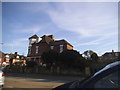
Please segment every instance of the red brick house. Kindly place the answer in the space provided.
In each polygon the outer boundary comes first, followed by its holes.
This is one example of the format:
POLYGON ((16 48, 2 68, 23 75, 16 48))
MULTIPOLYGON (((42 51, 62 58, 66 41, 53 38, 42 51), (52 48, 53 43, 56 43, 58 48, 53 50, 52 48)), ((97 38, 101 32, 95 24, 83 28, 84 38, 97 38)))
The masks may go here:
POLYGON ((1 50, 0 53, 0 67, 4 61, 4 57, 5 55, 1 50))
POLYGON ((65 40, 64 39, 60 40, 54 40, 54 36, 52 35, 45 36, 47 35, 45 35, 41 37, 36 36, 38 35, 33 35, 33 36, 29 38, 29 42, 28 53, 28 58, 29 60, 33 60, 40 64, 42 64, 41 57, 41 56, 43 53, 44 52, 51 50, 57 51, 59 53, 63 52, 65 50, 72 50, 73 48, 73 46, 65 40))

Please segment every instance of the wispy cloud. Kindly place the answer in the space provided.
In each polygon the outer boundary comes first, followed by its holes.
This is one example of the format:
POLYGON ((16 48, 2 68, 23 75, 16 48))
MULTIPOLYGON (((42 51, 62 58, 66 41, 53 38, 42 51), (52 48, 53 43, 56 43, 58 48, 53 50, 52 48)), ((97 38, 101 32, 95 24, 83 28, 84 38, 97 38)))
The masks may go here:
POLYGON ((35 34, 41 31, 42 29, 42 27, 38 26, 34 26, 32 27, 26 28, 21 30, 20 32, 23 33, 31 33, 35 34))
MULTIPOLYGON (((74 48, 79 48, 80 46, 85 47, 86 45, 88 49, 90 45, 91 46, 99 47, 103 53, 104 49, 102 48, 108 47, 112 49, 116 49, 114 48, 118 46, 115 45, 118 40, 117 38, 118 32, 118 17, 117 3, 55 3, 55 5, 51 6, 52 7, 48 9, 47 12, 51 19, 53 23, 54 23, 60 28, 70 32, 75 33, 79 36, 78 37, 76 40, 74 38, 73 40, 75 41, 70 41, 70 42, 74 42, 74 48), (84 39, 88 39, 85 43, 84 39), (110 42, 109 41, 109 40, 114 40, 110 42), (115 47, 112 48, 112 46, 115 46, 115 47), (99 46, 100 46, 102 47, 100 48, 99 46), (79 43, 78 41, 79 39, 79 43), (56 8, 53 8, 54 7, 56 8), (90 39, 91 38, 93 39, 90 39), (104 43, 105 42, 107 43, 104 43)), ((99 50, 98 51, 99 53, 99 50)))
POLYGON ((13 29, 14 27, 14 31, 13 32, 21 34, 38 34, 43 31, 50 26, 50 23, 46 23, 45 25, 39 24, 41 25, 33 24, 30 26, 29 25, 25 27, 21 25, 20 27, 18 22, 18 26, 17 23, 15 28, 12 24, 11 26, 12 26, 13 29))
MULTIPOLYGON (((77 50, 82 50, 78 47, 82 46, 84 50, 85 49, 90 49, 88 48, 95 49, 91 47, 93 44, 96 49, 99 45, 102 47, 99 47, 101 51, 101 52, 105 50, 106 49, 101 49, 106 47, 110 49, 112 48, 110 47, 116 46, 117 39, 118 33, 118 3, 100 2, 99 3, 93 2, 61 2, 53 3, 55 2, 50 3, 46 2, 42 2, 38 3, 26 3, 16 4, 11 7, 18 7, 15 9, 7 9, 6 13, 9 10, 11 10, 11 15, 6 15, 6 17, 10 17, 6 21, 8 26, 6 30, 8 30, 12 31, 12 34, 16 34, 19 36, 13 35, 13 39, 11 39, 11 43, 7 43, 4 45, 11 47, 27 47, 27 43, 26 45, 24 44, 29 42, 26 38, 19 38, 22 37, 28 37, 34 34, 40 35, 47 34, 53 34, 57 33, 56 37, 61 38, 59 39, 63 38, 70 42, 77 50), (19 12, 19 14, 16 14, 15 10, 19 12), (65 32, 65 35, 61 35, 64 34, 65 32), (15 19, 14 17, 15 14, 15 19)), ((6 27, 6 24, 4 24, 4 27, 6 27)))
MULTIPOLYGON (((113 36, 117 35, 117 32, 114 32, 110 33, 106 34, 108 35, 104 35, 104 37, 101 37, 95 40, 87 42, 81 43, 76 43, 76 47, 81 46, 85 46, 88 45, 86 46, 92 45, 96 45, 103 44, 103 40, 104 41, 111 38, 111 37, 115 37, 113 36)), ((117 37, 116 40, 117 42, 117 37)))
MULTIPOLYGON (((98 45, 103 43, 103 41, 108 39, 112 37, 116 37, 118 32, 117 29, 117 14, 115 13, 118 13, 117 8, 117 3, 100 3, 102 2, 97 3, 91 2, 93 3, 88 2, 90 3, 79 2, 81 3, 67 3, 63 2, 65 3, 46 3, 45 6, 41 5, 42 6, 35 6, 38 8, 34 11, 37 12, 37 11, 39 12, 43 11, 47 14, 48 14, 54 24, 58 26, 60 28, 64 30, 69 31, 75 33, 77 33, 79 37, 80 38, 82 39, 92 37, 98 37, 91 40, 88 42, 80 43, 76 43, 75 47, 87 45, 98 45)), ((40 31, 40 27, 34 27, 36 28, 26 29, 22 31, 24 32, 28 32, 28 33, 32 32, 35 33, 39 31, 40 31)), ((31 9, 29 8, 29 10, 33 10, 31 9)))
POLYGON ((117 52, 118 51, 118 42, 117 41, 109 42, 96 48, 96 50, 98 52, 99 55, 103 55, 105 52, 111 52, 113 50, 117 52), (109 48, 109 47, 111 47, 109 48), (105 51, 103 52, 103 51, 105 51), (111 49, 110 48, 111 48, 111 49))
POLYGON ((117 21, 116 17, 117 17, 116 13, 117 13, 117 7, 115 8, 112 7, 116 4, 113 4, 113 5, 109 3, 78 3, 61 3, 57 4, 55 9, 49 9, 48 13, 54 23, 59 27, 65 30, 70 31, 76 33, 77 33, 81 36, 79 37, 89 37, 105 35, 102 33, 105 32, 109 33, 108 29, 117 27, 117 21), (116 9, 116 10, 112 10, 115 9, 116 9), (104 5, 106 4, 106 6, 104 5), (108 31, 105 31, 106 30, 108 31))
POLYGON ((10 47, 14 48, 12 47, 24 47, 26 43, 28 40, 27 38, 19 38, 21 39, 16 39, 13 41, 9 43, 5 43, 4 46, 10 47))
MULTIPOLYGON (((32 3, 28 6, 26 6, 30 8, 25 8, 28 10, 34 13, 37 12, 42 12, 48 14, 53 23, 60 28, 71 32, 76 33, 82 38, 92 37, 99 36, 104 36, 105 33, 114 32, 118 31, 116 30, 115 30, 117 26, 117 18, 118 12, 117 7, 117 3, 112 3, 106 2, 108 3, 102 2, 91 2, 93 3, 87 2, 76 2, 78 3, 71 2, 73 3, 67 2, 62 2, 60 3, 41 3, 40 5, 38 4, 33 5, 32 3), (32 5, 32 8, 29 7, 32 5), (114 30, 111 30, 112 29, 114 30)), ((28 30, 25 29, 23 32, 27 32, 30 33, 29 30, 36 33, 37 32, 41 29, 41 27, 37 28, 35 26, 32 30, 32 28, 28 30)))

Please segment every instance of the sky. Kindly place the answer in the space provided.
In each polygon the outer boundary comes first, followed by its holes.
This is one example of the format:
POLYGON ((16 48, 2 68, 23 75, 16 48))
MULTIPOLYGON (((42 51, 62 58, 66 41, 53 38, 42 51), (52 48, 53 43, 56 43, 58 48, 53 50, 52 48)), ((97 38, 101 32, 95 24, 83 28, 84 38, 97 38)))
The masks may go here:
POLYGON ((89 50, 95 51, 98 55, 102 55, 106 52, 110 52, 113 50, 118 51, 118 3, 116 2, 2 2, 2 39, 1 43, 4 43, 0 46, 2 46, 2 51, 6 53, 11 53, 18 52, 18 53, 23 55, 27 55, 29 41, 28 38, 35 34, 36 34, 40 37, 44 35, 54 35, 54 39, 58 40, 63 39, 64 39, 74 46, 74 49, 78 51, 82 54, 84 51, 89 50))

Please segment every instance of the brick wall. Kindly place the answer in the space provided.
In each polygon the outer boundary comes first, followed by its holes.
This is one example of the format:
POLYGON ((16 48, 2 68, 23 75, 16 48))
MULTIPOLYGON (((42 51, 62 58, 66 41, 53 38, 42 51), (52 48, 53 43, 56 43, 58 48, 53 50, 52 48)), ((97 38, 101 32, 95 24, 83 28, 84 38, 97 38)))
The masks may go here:
POLYGON ((67 44, 67 47, 65 47, 69 50, 72 50, 73 48, 73 47, 67 44))
POLYGON ((33 44, 33 46, 31 48, 31 52, 30 56, 41 56, 43 52, 48 51, 50 49, 48 44, 46 43, 41 43, 37 44, 33 44), (38 51, 38 53, 36 53, 36 46, 39 46, 38 51))
MULTIPOLYGON (((50 50, 50 46, 46 43, 41 43, 37 44, 33 44, 31 48, 31 52, 29 56, 32 56, 30 57, 35 56, 40 56, 44 53, 43 52, 49 51, 47 50, 50 50), (36 53, 36 46, 39 46, 38 53, 36 53)), ((74 48, 67 44, 62 44, 63 46, 63 51, 66 50, 70 50, 74 48)), ((60 53, 60 45, 55 45, 53 49, 55 51, 59 53, 60 53)))

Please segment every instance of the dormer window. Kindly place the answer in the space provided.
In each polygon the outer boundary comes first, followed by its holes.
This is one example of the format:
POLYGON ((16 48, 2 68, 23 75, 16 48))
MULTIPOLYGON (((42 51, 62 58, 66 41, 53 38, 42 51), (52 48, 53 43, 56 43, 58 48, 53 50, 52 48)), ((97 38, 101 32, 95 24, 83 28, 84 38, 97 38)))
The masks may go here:
POLYGON ((43 39, 39 38, 36 40, 36 44, 37 43, 43 39))
POLYGON ((30 44, 31 44, 37 41, 37 39, 30 39, 30 44))
POLYGON ((31 45, 37 41, 39 37, 35 34, 34 36, 33 34, 33 36, 29 38, 29 45, 31 45))
POLYGON ((39 50, 39 46, 36 46, 36 54, 37 54, 39 50))

